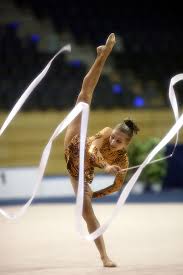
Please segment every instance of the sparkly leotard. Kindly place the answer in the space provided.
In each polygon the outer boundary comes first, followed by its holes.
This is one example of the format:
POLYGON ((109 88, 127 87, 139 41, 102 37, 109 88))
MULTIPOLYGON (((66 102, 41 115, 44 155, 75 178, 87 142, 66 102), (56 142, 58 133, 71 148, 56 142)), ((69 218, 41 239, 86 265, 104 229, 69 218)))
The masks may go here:
MULTIPOLYGON (((102 137, 102 135, 100 132, 95 135, 87 138, 85 150, 85 160, 84 179, 85 183, 89 183, 91 184, 94 177, 94 167, 104 168, 106 163, 106 162, 111 165, 118 165, 123 169, 128 168, 128 158, 126 150, 111 151, 110 148, 109 137, 105 138, 102 145, 100 149, 100 154, 98 153, 98 149, 95 147, 91 154, 90 147, 93 141, 102 137)), ((67 169, 70 175, 74 178, 78 180, 79 174, 79 146, 80 144, 79 135, 75 135, 72 139, 69 145, 65 150, 65 158, 67 165, 67 169)), ((122 172, 118 172, 116 176, 113 184, 110 186, 98 191, 94 192, 93 195, 94 198, 99 198, 117 191, 120 189, 125 179, 126 171, 122 172)))

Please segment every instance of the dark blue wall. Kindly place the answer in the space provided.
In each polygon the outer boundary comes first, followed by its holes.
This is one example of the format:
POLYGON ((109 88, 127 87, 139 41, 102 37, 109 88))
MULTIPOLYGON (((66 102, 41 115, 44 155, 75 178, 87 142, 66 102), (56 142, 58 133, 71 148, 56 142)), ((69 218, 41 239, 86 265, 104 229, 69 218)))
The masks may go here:
MULTIPOLYGON (((163 185, 163 189, 176 188, 183 188, 183 144, 181 144, 177 146, 174 154, 173 157, 168 159, 168 169, 166 177, 164 179, 163 185)), ((174 145, 172 144, 169 145, 167 145, 167 150, 166 154, 168 155, 172 152, 174 145)))

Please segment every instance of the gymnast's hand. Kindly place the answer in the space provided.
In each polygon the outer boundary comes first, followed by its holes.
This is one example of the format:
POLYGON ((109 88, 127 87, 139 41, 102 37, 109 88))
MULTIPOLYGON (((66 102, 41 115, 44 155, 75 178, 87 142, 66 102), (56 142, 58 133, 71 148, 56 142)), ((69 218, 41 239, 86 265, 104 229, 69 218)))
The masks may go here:
POLYGON ((115 175, 122 170, 121 169, 119 166, 115 165, 110 165, 108 164, 105 168, 105 172, 115 175))

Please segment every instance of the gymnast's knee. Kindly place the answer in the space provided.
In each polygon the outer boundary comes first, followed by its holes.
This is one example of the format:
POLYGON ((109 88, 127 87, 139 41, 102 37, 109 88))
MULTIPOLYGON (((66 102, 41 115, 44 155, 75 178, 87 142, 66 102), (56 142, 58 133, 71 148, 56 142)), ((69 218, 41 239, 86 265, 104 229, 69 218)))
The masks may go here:
POLYGON ((91 102, 91 95, 86 92, 88 91, 84 91, 82 90, 79 95, 77 99, 77 103, 82 102, 86 102, 84 103, 90 104, 91 102))

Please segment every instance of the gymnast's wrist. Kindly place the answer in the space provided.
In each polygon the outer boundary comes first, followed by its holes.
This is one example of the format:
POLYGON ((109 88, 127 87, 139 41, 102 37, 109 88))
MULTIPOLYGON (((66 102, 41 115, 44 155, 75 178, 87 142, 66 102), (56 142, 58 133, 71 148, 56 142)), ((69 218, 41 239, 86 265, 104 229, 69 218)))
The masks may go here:
POLYGON ((110 165, 106 162, 104 162, 103 167, 103 168, 105 171, 105 172, 109 173, 108 172, 110 165))

